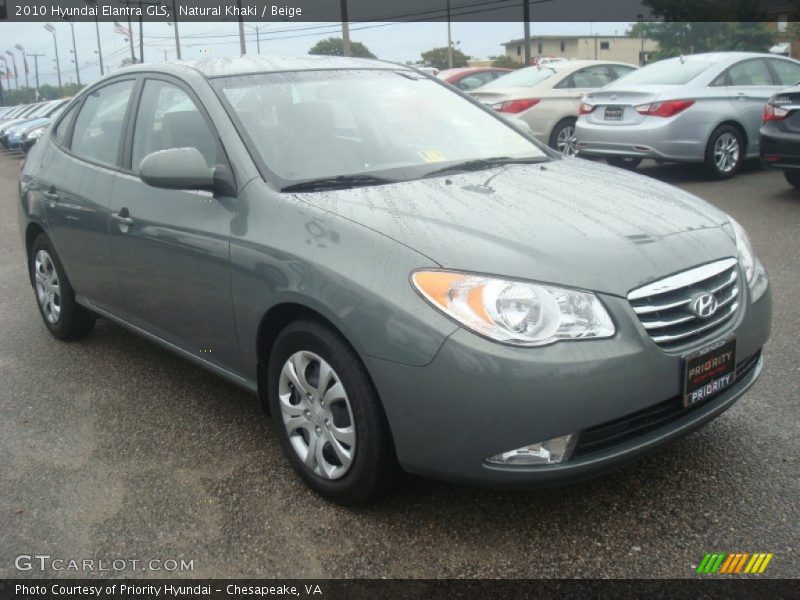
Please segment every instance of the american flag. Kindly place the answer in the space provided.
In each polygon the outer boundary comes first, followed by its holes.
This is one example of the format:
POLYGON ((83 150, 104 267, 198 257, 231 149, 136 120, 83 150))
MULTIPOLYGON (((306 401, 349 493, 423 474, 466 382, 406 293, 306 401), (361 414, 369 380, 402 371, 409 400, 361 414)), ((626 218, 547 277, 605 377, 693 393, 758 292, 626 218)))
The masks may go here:
POLYGON ((131 31, 129 28, 125 27, 118 22, 115 21, 114 24, 115 25, 114 30, 115 33, 123 35, 127 37, 131 37, 131 31))

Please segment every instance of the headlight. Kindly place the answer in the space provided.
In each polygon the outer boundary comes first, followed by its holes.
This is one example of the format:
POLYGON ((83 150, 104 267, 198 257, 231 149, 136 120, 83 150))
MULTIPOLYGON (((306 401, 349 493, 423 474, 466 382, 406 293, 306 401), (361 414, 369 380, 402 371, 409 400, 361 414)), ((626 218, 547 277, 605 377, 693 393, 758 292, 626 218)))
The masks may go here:
POLYGON ((752 282, 755 273, 756 261, 755 255, 748 235, 742 226, 733 218, 729 217, 734 239, 739 255, 740 262, 745 272, 748 283, 752 282))
POLYGON ((445 271, 416 271, 411 278, 414 286, 433 306, 469 329, 496 341, 523 346, 540 346, 564 340, 609 338, 615 334, 615 328, 609 314, 595 294, 587 292, 471 274, 445 271))
POLYGON ((41 127, 31 131, 26 134, 27 135, 27 139, 39 139, 45 131, 46 127, 41 127))

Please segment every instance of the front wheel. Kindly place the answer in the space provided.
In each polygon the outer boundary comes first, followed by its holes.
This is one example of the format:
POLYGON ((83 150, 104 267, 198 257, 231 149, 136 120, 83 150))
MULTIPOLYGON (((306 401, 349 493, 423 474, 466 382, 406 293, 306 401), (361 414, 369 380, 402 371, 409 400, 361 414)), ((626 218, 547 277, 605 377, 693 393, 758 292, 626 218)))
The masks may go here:
POLYGON ((705 163, 708 173, 715 179, 727 179, 736 175, 741 168, 745 157, 745 152, 742 135, 738 129, 730 125, 722 125, 713 132, 709 140, 705 157, 705 163))
POLYGON ((387 491, 396 473, 396 460, 389 430, 377 395, 366 371, 355 353, 339 334, 324 324, 311 320, 301 320, 288 325, 278 336, 270 356, 267 381, 270 409, 281 444, 294 469, 309 486, 321 495, 342 505, 355 505, 364 503, 387 491))
POLYGON ((611 157, 606 159, 608 164, 614 167, 621 168, 629 170, 635 170, 639 166, 643 159, 636 157, 611 157))
POLYGON ((75 302, 75 295, 61 263, 47 236, 42 233, 37 236, 31 248, 29 260, 30 275, 40 313, 47 328, 55 337, 64 340, 77 339, 86 335, 94 326, 96 315, 75 302))
POLYGON ((785 178, 789 184, 798 189, 800 189, 800 172, 794 171, 784 171, 785 178))

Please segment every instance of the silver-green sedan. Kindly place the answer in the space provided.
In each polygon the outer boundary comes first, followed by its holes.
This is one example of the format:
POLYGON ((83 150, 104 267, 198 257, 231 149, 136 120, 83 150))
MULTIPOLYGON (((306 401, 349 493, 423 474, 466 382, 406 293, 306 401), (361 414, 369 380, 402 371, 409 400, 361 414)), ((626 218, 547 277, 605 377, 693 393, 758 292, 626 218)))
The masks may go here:
POLYGON ((259 395, 269 409, 288 459, 302 478, 323 496, 343 504, 361 503, 387 490, 400 469, 466 483, 513 487, 557 483, 596 474, 641 455, 700 426, 726 410, 758 377, 772 317, 768 281, 743 228, 723 212, 676 188, 600 164, 560 157, 490 109, 423 73, 395 64, 361 59, 244 57, 192 63, 135 66, 104 77, 77 96, 31 151, 21 173, 19 220, 35 299, 49 332, 63 340, 87 336, 98 316, 112 320, 259 395))

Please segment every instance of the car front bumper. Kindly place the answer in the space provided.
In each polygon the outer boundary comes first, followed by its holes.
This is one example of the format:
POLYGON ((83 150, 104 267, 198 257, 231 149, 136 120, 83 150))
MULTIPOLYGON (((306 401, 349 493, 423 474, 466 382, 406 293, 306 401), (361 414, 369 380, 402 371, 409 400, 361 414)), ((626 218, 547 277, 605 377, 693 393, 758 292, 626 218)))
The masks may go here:
POLYGON ((576 126, 576 136, 579 153, 586 156, 607 157, 633 157, 682 162, 700 162, 704 160, 707 140, 710 133, 703 128, 687 127, 680 114, 677 118, 663 119, 654 117, 648 118, 636 125, 610 125, 593 123, 584 118, 579 119, 576 126))
POLYGON ((541 348, 518 348, 495 343, 460 329, 449 338, 429 365, 416 368, 369 357, 365 360, 384 405, 401 465, 410 472, 471 484, 516 487, 559 484, 590 477, 630 461, 698 427, 722 413, 755 381, 761 370, 760 351, 770 335, 771 303, 769 289, 755 302, 750 302, 713 337, 681 351, 665 351, 653 342, 635 317, 625 298, 602 296, 617 325, 617 335, 607 340, 564 342, 541 348), (746 368, 727 391, 698 406, 683 410, 681 400, 684 356, 715 340, 732 335, 737 336, 736 364, 746 368), (581 431, 574 457, 562 463, 539 466, 507 466, 487 463, 487 458, 510 450, 581 431), (636 418, 668 407, 673 417, 637 434, 588 452, 581 451, 583 437, 616 423, 636 418))

